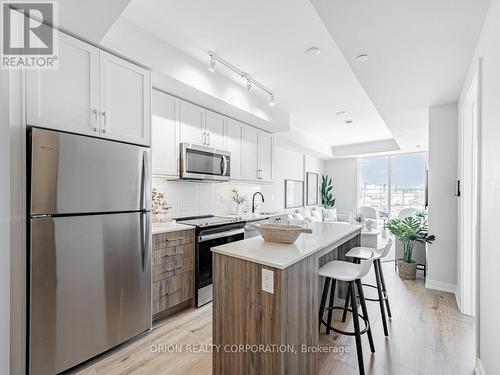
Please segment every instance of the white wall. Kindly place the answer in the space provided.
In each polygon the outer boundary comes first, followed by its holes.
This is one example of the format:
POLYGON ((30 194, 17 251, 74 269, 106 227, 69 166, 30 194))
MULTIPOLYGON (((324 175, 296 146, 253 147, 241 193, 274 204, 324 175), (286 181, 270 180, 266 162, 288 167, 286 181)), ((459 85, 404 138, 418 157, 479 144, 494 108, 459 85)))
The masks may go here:
POLYGON ((457 219, 457 199, 455 195, 455 187, 457 176, 457 151, 456 147, 458 134, 457 117, 458 110, 457 103, 432 107, 429 111, 429 139, 428 162, 428 192, 429 232, 437 237, 434 243, 429 245, 427 255, 427 272, 426 287, 454 292, 456 288, 456 268, 458 252, 456 223, 457 219))
POLYGON ((325 161, 324 166, 324 173, 332 177, 333 191, 336 201, 335 205, 339 212, 347 212, 354 215, 356 211, 358 203, 358 177, 357 158, 347 158, 345 159, 338 159, 325 161))
POLYGON ((500 324, 500 295, 498 291, 499 270, 498 265, 499 255, 498 224, 498 212, 500 205, 500 149, 499 145, 500 135, 500 48, 500 0, 492 0, 490 7, 471 65, 460 99, 460 108, 463 105, 467 90, 477 69, 478 59, 482 58, 483 65, 480 94, 481 98, 480 150, 479 205, 479 316, 479 347, 478 355, 483 365, 486 374, 500 374, 500 358, 497 351, 500 346, 500 336, 497 331, 500 324))
POLYGON ((0 374, 6 374, 10 373, 10 148, 9 93, 8 71, 2 70, 0 73, 0 374))

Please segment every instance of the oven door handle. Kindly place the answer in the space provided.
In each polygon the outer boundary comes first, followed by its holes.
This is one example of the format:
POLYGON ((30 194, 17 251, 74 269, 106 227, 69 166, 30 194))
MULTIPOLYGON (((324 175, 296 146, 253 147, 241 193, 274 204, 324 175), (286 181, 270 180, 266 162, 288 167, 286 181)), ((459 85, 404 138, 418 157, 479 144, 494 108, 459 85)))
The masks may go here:
POLYGON ((203 242, 208 241, 214 239, 226 237, 239 234, 244 234, 244 227, 240 229, 234 230, 216 233, 207 235, 203 235, 198 237, 198 242, 203 242))

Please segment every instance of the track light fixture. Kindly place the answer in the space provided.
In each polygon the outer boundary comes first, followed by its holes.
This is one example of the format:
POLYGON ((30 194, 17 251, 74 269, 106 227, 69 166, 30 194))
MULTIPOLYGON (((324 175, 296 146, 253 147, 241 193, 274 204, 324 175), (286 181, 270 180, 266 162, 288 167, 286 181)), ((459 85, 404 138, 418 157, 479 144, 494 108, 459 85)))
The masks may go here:
POLYGON ((275 105, 274 99, 274 95, 272 93, 270 96, 270 100, 269 104, 271 107, 275 105))
POLYGON ((216 60, 212 54, 210 57, 209 68, 208 66, 209 71, 214 72, 216 68, 216 60))
POLYGON ((215 72, 217 61, 240 76, 241 78, 246 80, 246 89, 248 93, 254 86, 259 88, 263 91, 270 95, 270 99, 269 104, 270 106, 274 106, 275 102, 274 101, 274 94, 267 88, 259 82, 253 78, 248 73, 244 72, 220 57, 211 51, 206 52, 210 57, 208 69, 212 72, 215 72))

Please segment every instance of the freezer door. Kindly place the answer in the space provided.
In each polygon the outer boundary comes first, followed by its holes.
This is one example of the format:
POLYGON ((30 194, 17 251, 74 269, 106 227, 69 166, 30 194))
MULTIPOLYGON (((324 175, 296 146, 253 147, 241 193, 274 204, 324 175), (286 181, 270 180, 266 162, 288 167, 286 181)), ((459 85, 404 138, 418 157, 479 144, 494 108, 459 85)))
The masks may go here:
POLYGON ((32 128, 29 140, 31 153, 30 162, 31 190, 31 215, 115 212, 146 210, 150 209, 150 150, 147 148, 95 138, 36 128, 32 128))
POLYGON ((151 328, 151 276, 150 257, 151 245, 150 212, 68 217, 31 219, 30 256, 31 260, 30 281, 30 324, 29 357, 31 375, 42 375, 59 373, 103 352, 151 328))

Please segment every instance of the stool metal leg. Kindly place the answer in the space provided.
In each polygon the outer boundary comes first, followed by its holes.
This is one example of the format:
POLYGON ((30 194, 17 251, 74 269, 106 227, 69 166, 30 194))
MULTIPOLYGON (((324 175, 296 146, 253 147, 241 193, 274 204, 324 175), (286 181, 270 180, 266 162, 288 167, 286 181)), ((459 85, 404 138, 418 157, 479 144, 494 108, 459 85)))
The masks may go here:
POLYGON ((381 315, 383 326, 385 336, 388 336, 388 332, 384 305, 383 294, 381 284, 380 275, 378 269, 378 263, 374 261, 374 269, 376 277, 376 283, 378 294, 379 303, 380 307, 381 315))
POLYGON ((336 279, 333 279, 332 282, 331 286, 331 290, 329 304, 330 310, 329 308, 328 315, 328 321, 327 319, 328 324, 326 330, 326 334, 329 335, 332 322, 333 309, 334 305, 334 299, 336 284, 336 279))
POLYGON ((363 359, 362 348, 360 328, 358 311, 356 298, 355 297, 355 291, 354 282, 350 281, 349 284, 349 288, 351 296, 351 304, 353 316, 353 320, 355 333, 355 337, 357 352, 359 371, 360 375, 365 375, 364 368, 364 363, 363 359))
POLYGON ((368 328, 367 333, 369 341, 370 347, 372 353, 375 353, 375 349, 371 330, 371 326, 369 322, 368 311, 367 312, 366 302, 364 296, 361 280, 360 281, 359 279, 355 281, 358 291, 358 293, 362 310, 364 318, 365 318, 368 323, 368 328))
POLYGON ((389 318, 393 317, 392 316, 389 301, 387 290, 383 273, 382 265, 380 259, 376 260, 378 263, 378 267, 381 281, 382 285, 382 288, 385 299, 385 303, 387 311, 389 318))
POLYGON ((349 306, 350 294, 350 288, 348 288, 348 289, 345 301, 343 314, 342 318, 342 322, 345 322, 348 310, 347 310, 349 306))
POLYGON ((324 310, 326 302, 327 295, 328 289, 330 285, 331 280, 330 278, 326 278, 323 290, 322 295, 319 313, 319 330, 321 327, 321 322, 323 318, 324 310))

